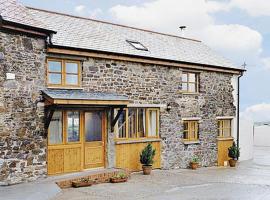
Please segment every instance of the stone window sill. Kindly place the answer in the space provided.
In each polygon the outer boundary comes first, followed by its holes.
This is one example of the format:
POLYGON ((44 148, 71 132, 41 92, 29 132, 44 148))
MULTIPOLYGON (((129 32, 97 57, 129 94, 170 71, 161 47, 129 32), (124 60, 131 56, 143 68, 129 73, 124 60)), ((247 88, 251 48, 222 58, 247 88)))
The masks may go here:
POLYGON ((119 141, 115 141, 115 144, 127 144, 140 143, 155 142, 161 142, 161 139, 157 138, 147 138, 149 139, 135 140, 127 140, 119 141))
POLYGON ((183 140, 182 142, 186 145, 199 144, 200 144, 200 141, 198 140, 191 141, 187 141, 183 140))

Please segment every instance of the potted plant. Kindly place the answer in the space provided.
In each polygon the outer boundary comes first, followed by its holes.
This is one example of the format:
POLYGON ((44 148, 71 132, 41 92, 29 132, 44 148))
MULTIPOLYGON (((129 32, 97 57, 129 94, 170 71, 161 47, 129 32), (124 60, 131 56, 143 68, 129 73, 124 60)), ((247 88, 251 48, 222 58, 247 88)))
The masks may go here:
POLYGON ((93 185, 94 181, 93 181, 88 178, 82 178, 76 181, 72 181, 72 186, 76 188, 80 187, 84 187, 93 185))
POLYGON ((142 165, 143 173, 145 175, 150 175, 152 170, 153 159, 155 155, 156 150, 154 149, 153 148, 151 144, 149 143, 142 151, 140 155, 140 161, 142 165))
POLYGON ((240 155, 240 149, 235 143, 234 141, 232 146, 228 148, 228 155, 231 159, 229 161, 230 167, 235 167, 236 165, 236 163, 240 155))
POLYGON ((125 182, 128 180, 128 175, 127 177, 126 173, 122 172, 119 172, 118 174, 110 178, 110 182, 112 183, 116 183, 125 182))
POLYGON ((193 156, 191 161, 190 162, 190 166, 192 170, 196 170, 198 168, 199 162, 199 158, 197 156, 193 156))

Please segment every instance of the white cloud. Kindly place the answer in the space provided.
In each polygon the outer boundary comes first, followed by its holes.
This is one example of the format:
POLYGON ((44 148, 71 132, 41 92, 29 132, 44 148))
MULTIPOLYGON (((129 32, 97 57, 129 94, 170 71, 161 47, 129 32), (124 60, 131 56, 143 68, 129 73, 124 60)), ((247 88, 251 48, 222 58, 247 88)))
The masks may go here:
POLYGON ((264 69, 270 70, 270 57, 264 57, 266 58, 262 58, 261 61, 263 65, 264 69))
POLYGON ((103 13, 103 11, 99 8, 97 8, 91 11, 90 12, 90 18, 95 18, 103 13))
POLYGON ((246 109, 246 110, 241 113, 240 114, 241 118, 246 119, 250 119, 254 121, 261 122, 270 121, 270 103, 263 103, 259 104, 253 105, 247 108, 246 109))
POLYGON ((254 16, 270 16, 270 1, 268 0, 231 0, 230 5, 230 7, 238 7, 238 8, 246 11, 249 15, 254 16))
POLYGON ((85 5, 79 5, 75 7, 74 10, 77 14, 80 14, 85 13, 86 7, 85 5))
POLYGON ((94 18, 98 18, 96 17, 100 15, 104 12, 99 8, 97 8, 93 10, 88 10, 86 6, 84 5, 79 5, 75 7, 74 10, 75 14, 79 15, 80 16, 94 18))
POLYGON ((241 64, 248 58, 258 56, 261 51, 262 36, 259 32, 246 26, 238 24, 217 24, 212 14, 219 11, 228 11, 232 7, 231 3, 222 1, 190 0, 157 0, 138 5, 131 6, 117 5, 109 10, 118 22, 129 25, 148 29, 180 35, 179 26, 183 25, 187 26, 186 36, 202 40, 207 44, 216 50, 221 52, 228 57, 235 59, 240 62, 242 62, 237 64, 241 64))

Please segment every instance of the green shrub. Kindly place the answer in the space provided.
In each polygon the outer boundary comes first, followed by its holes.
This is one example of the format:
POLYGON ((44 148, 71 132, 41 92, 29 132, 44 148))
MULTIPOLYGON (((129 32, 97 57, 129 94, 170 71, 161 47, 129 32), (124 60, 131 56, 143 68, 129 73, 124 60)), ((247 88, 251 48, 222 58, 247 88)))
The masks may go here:
POLYGON ((140 155, 140 161, 142 165, 152 165, 153 163, 153 159, 155 155, 156 151, 157 150, 153 149, 152 145, 149 143, 142 151, 140 155))
POLYGON ((198 163, 199 162, 199 158, 197 156, 193 156, 191 160, 192 163, 198 163))
POLYGON ((235 142, 234 141, 232 146, 228 148, 228 156, 232 158, 233 159, 238 159, 240 155, 240 148, 236 146, 235 142))

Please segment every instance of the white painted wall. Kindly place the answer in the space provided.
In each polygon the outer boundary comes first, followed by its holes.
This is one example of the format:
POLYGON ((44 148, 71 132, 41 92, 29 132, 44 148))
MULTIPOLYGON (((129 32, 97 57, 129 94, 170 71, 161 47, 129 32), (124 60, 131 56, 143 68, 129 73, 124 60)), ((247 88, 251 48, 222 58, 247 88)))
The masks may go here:
POLYGON ((270 126, 256 126, 258 127, 254 127, 254 145, 257 146, 270 146, 270 126))
MULTIPOLYGON (((240 132, 239 136, 240 156, 239 160, 241 161, 248 160, 253 158, 253 121, 250 119, 245 119, 244 115, 242 118, 240 115, 240 128, 239 132, 240 132)), ((234 104, 237 109, 238 103, 237 93, 238 85, 238 75, 234 75, 232 78, 231 83, 233 87, 234 91, 233 90, 234 104)), ((236 116, 233 120, 232 127, 233 125, 232 135, 235 139, 236 142, 237 136, 237 120, 236 116)), ((237 112, 236 115, 237 117, 237 112)))
POLYGON ((253 158, 253 148, 254 144, 253 135, 253 121, 248 119, 245 119, 240 117, 240 139, 239 137, 240 144, 239 142, 240 150, 240 161, 249 160, 253 158))

